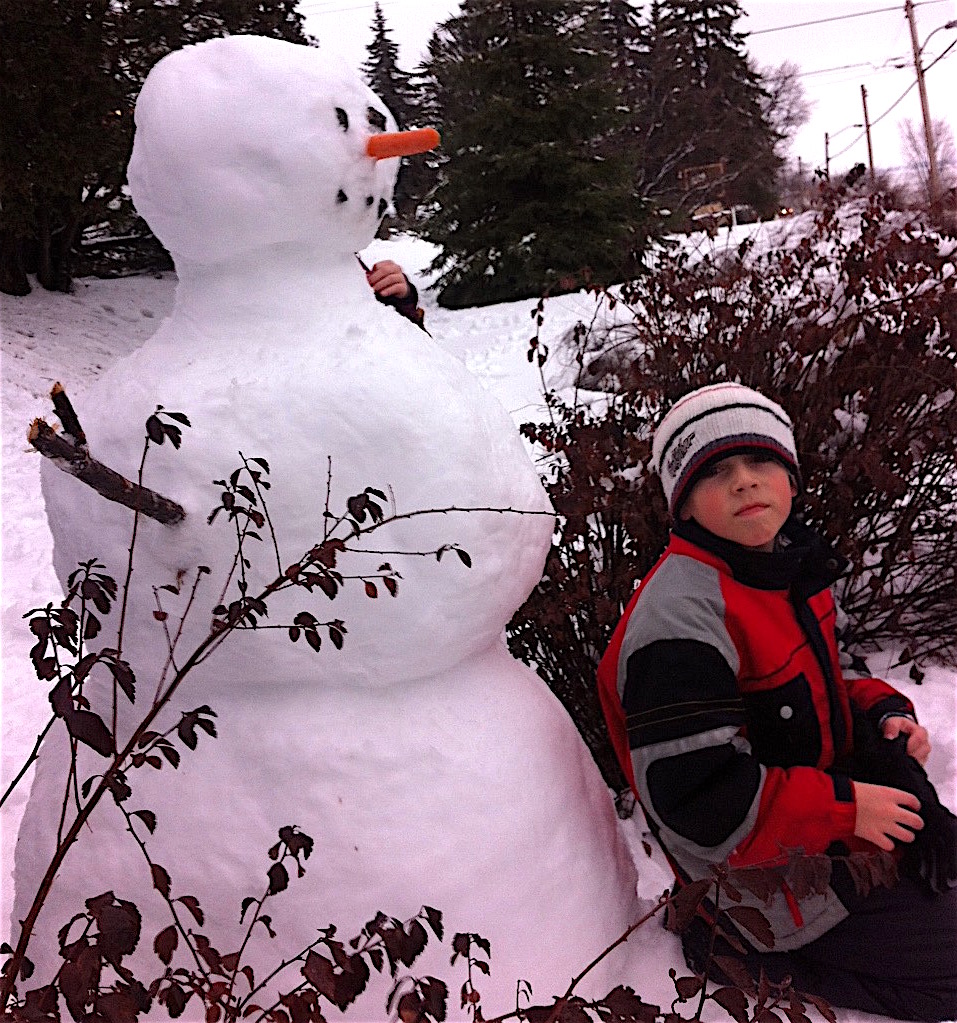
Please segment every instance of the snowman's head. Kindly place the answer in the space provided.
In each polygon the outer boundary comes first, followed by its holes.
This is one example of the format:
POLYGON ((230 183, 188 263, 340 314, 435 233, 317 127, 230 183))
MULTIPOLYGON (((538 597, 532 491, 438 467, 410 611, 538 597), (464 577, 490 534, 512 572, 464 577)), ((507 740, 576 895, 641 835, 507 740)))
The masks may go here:
POLYGON ((278 243, 313 242, 325 252, 351 252, 367 246, 391 201, 399 159, 373 159, 365 149, 370 135, 396 129, 394 120, 385 106, 354 72, 337 58, 315 48, 256 36, 231 36, 190 46, 165 56, 149 73, 136 105, 136 136, 127 174, 135 207, 174 256, 201 263, 217 262, 278 243))

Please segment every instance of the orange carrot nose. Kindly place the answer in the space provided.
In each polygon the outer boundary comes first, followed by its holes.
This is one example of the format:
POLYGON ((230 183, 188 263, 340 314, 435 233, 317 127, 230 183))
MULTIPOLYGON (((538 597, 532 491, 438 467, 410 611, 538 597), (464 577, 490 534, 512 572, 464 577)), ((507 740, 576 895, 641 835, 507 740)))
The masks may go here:
POLYGON ((423 128, 398 132, 377 134, 370 137, 366 147, 367 154, 375 160, 404 156, 428 151, 436 147, 440 141, 439 133, 434 128, 423 128))

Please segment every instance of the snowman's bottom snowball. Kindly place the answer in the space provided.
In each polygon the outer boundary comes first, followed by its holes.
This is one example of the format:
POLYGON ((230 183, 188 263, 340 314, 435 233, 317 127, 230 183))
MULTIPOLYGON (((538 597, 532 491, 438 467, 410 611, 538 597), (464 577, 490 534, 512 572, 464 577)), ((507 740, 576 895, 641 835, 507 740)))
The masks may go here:
MULTIPOLYGON (((146 836, 151 854, 171 875, 173 896, 195 895, 207 913, 203 932, 222 953, 240 947, 239 908, 244 897, 261 895, 279 827, 294 824, 316 841, 304 875, 267 903, 277 938, 259 931, 248 956, 258 977, 314 940, 317 929, 334 922, 343 941, 353 936, 378 910, 405 920, 426 904, 443 911, 446 936, 441 946, 436 938, 409 973, 441 977, 450 985, 450 1011, 456 1013, 465 966, 449 966, 451 936, 458 931, 475 931, 492 942, 492 974, 480 983, 486 1015, 514 1007, 516 980, 528 979, 537 1002, 564 991, 570 979, 636 919, 635 870, 620 837, 609 795, 573 723, 542 681, 498 645, 452 671, 382 692, 322 685, 312 692, 277 682, 267 693, 212 683, 199 695, 217 711, 218 739, 201 736, 198 751, 185 751, 179 771, 132 771, 129 809, 152 808, 159 818, 155 836, 146 836)), ((163 973, 152 940, 170 922, 167 909, 149 883, 149 871, 114 806, 103 804, 93 827, 72 850, 42 916, 32 952, 41 984, 56 967, 55 934, 87 898, 108 890, 139 905, 144 927, 133 970, 148 979, 163 973)), ((17 846, 15 919, 24 916, 54 830, 60 796, 53 758, 44 751, 17 846)), ((629 942, 582 986, 598 995, 636 975, 629 942)), ((384 1018, 388 981, 374 983, 352 1010, 356 1018, 384 1018)), ((301 977, 294 966, 277 987, 288 991, 301 977)), ((81 778, 103 767, 85 762, 81 778)))

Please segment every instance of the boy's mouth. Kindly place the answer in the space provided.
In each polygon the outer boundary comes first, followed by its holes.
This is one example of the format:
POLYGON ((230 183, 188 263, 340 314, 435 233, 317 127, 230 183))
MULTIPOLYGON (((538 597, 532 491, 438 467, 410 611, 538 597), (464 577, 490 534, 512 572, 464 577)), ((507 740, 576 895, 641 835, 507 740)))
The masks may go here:
POLYGON ((750 515, 755 514, 767 509, 769 505, 761 503, 755 503, 745 506, 734 513, 735 517, 746 517, 750 515))

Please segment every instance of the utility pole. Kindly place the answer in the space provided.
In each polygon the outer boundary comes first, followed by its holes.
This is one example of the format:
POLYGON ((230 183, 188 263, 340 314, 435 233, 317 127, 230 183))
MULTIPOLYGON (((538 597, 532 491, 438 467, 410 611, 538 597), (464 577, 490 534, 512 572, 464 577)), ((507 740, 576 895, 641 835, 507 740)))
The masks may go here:
POLYGON ((867 104, 867 93, 866 88, 862 82, 860 87, 862 96, 864 123, 866 135, 869 165, 871 184, 873 188, 876 183, 869 118, 867 104))
POLYGON ((828 132, 825 132, 825 177, 826 181, 830 182, 830 176, 829 169, 830 157, 829 153, 830 137, 828 132))
POLYGON ((932 206, 937 202, 940 195, 940 186, 937 156, 929 110, 921 58, 921 50, 918 40, 912 0, 905 0, 905 13, 909 22, 915 66, 923 119, 925 140, 928 155, 929 177, 929 198, 932 206))

